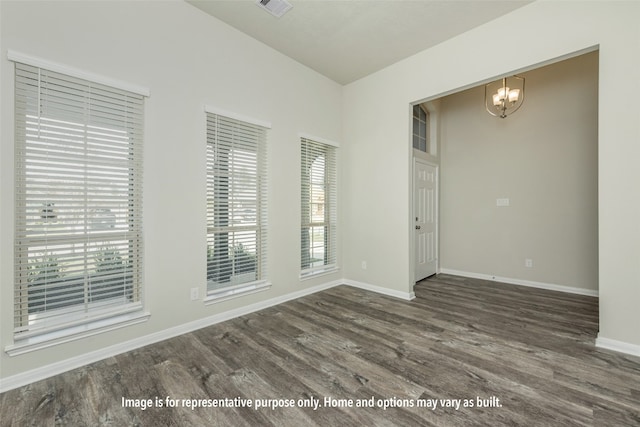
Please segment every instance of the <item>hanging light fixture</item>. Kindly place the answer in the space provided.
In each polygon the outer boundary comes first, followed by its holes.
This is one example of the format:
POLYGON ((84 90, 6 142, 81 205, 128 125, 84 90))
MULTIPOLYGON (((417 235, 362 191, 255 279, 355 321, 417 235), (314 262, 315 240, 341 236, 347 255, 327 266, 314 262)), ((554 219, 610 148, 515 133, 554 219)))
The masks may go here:
POLYGON ((503 78, 485 85, 485 105, 486 109, 491 115, 502 118, 506 117, 519 109, 524 100, 524 88, 525 78, 513 75, 515 76, 503 78))

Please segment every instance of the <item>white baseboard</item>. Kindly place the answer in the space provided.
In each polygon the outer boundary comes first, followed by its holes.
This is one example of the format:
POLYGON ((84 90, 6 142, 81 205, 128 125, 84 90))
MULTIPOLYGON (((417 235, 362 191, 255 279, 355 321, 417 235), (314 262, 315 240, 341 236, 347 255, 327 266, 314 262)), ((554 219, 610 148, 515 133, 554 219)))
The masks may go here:
POLYGON ((377 286, 355 281, 340 279, 290 293, 190 322, 91 352, 1 379, 0 380, 0 393, 20 387, 111 357, 187 333, 276 305, 325 290, 343 284, 390 296, 408 300, 414 299, 416 295, 412 292, 400 292, 377 286))
POLYGON ((517 285, 537 288, 588 296, 597 297, 599 296, 598 291, 594 290, 572 287, 561 285, 511 278, 478 273, 469 272, 450 269, 441 268, 440 273, 480 279, 505 283, 517 285))
POLYGON ((635 356, 640 356, 640 345, 637 345, 602 337, 599 334, 595 342, 596 347, 602 348, 619 352, 624 353, 635 356))
MULTIPOLYGON (((597 291, 560 285, 522 280, 477 273, 473 273, 451 269, 441 268, 440 273, 487 280, 525 286, 583 295, 596 297, 600 296, 597 291)), ((601 348, 615 351, 635 356, 640 356, 640 345, 638 345, 606 338, 599 335, 595 341, 595 346, 601 348)))
POLYGON ((342 282, 347 285, 358 288, 393 297, 409 301, 415 299, 415 292, 404 292, 390 289, 366 283, 347 279, 344 279, 342 282))
POLYGON ((0 380, 0 393, 57 375, 125 352, 130 351, 203 328, 212 325, 276 305, 342 284, 342 279, 311 287, 221 313, 187 323, 94 351, 8 377, 0 380))

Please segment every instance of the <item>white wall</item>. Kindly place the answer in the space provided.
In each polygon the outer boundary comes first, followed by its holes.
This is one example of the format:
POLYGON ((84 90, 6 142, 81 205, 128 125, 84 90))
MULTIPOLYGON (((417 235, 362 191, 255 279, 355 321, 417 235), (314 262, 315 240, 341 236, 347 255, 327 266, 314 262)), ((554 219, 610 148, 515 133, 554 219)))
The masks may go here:
POLYGON ((346 276, 353 280, 374 281, 379 285, 406 291, 412 287, 412 225, 410 208, 411 154, 409 139, 409 103, 436 97, 488 81, 497 76, 517 71, 599 45, 599 94, 598 145, 600 338, 630 344, 640 355, 640 312, 638 308, 640 301, 640 193, 634 189, 640 181, 640 169, 636 166, 640 153, 640 117, 633 100, 640 99, 640 25, 640 2, 537 1, 502 17, 346 86, 344 96, 344 165, 343 191, 349 199, 344 203, 343 263, 346 276), (370 268, 362 271, 360 261, 366 257, 370 268))
POLYGON ((640 180, 640 119, 632 100, 640 98, 640 36, 638 26, 640 3, 539 1, 345 87, 343 98, 341 87, 180 1, 155 2, 0 2, 0 119, 0 350, 11 342, 13 269, 13 69, 5 54, 10 49, 143 86, 152 91, 146 105, 144 224, 146 301, 152 316, 147 323, 12 358, 0 352, 0 379, 13 376, 219 313, 342 277, 406 293, 412 288, 410 103, 446 94, 502 75, 599 45, 599 282, 601 326, 600 337, 640 348, 640 311, 637 306, 640 299, 640 194, 633 188, 640 180), (205 246, 204 103, 271 122, 270 175, 270 274, 273 290, 213 306, 189 301, 189 288, 199 286, 204 292, 205 246), (343 273, 299 282, 299 153, 297 135, 299 131, 342 142, 340 188, 343 273), (367 270, 361 269, 361 261, 367 261, 367 270))
POLYGON ((490 116, 484 109, 484 87, 480 86, 441 98, 441 203, 440 268, 483 276, 492 276, 573 288, 578 292, 596 292, 598 288, 598 230, 597 213, 598 53, 593 52, 520 74, 525 78, 525 102, 519 110, 505 119, 490 116), (510 198, 510 207, 496 207, 496 198, 510 198), (533 268, 524 267, 526 258, 533 260, 533 268))
POLYGON ((336 141, 341 139, 341 86, 218 21, 183 1, 141 2, 60 2, 19 2, 1 1, 1 28, 2 114, 0 240, 0 321, 1 325, 0 378, 5 378, 123 343, 246 305, 287 294, 340 278, 341 272, 301 283, 299 276, 300 247, 299 131, 336 141), (6 59, 8 49, 149 88, 151 94, 146 103, 144 181, 145 302, 152 316, 148 322, 50 348, 10 358, 3 348, 12 342, 13 230, 13 64, 6 59), (205 104, 273 123, 269 135, 269 278, 273 284, 272 290, 209 306, 190 300, 190 287, 199 286, 201 296, 205 291, 205 104))

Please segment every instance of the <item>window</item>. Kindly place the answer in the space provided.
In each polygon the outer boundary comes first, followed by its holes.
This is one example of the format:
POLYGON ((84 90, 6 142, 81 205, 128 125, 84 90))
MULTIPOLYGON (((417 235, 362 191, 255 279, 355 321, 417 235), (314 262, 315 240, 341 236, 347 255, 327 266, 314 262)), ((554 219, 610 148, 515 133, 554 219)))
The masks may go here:
POLYGON ((336 268, 336 226, 337 220, 336 147, 328 144, 318 142, 302 137, 301 143, 301 277, 331 270, 336 268))
POLYGON ((428 127, 429 115, 421 105, 413 105, 413 148, 424 152, 428 152, 428 145, 429 141, 428 134, 428 127))
POLYGON ((220 299, 264 289, 267 285, 266 280, 267 209, 266 192, 266 133, 267 127, 212 112, 207 112, 207 285, 209 297, 220 299))
POLYGON ((16 196, 14 329, 16 342, 50 332, 63 330, 76 333, 78 325, 105 325, 105 320, 123 319, 122 315, 142 311, 141 283, 142 279, 142 151, 144 96, 62 73, 17 62, 15 66, 15 90, 16 196))

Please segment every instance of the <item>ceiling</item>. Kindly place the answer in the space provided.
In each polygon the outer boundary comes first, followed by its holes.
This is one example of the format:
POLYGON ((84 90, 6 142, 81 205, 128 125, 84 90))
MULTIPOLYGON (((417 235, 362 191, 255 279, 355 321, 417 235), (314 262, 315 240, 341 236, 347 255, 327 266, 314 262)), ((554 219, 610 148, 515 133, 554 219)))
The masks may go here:
POLYGON ((185 0, 196 7, 335 81, 341 84, 347 84, 503 15, 527 4, 533 0, 289 0, 294 7, 281 18, 276 18, 256 5, 256 0, 185 0))

